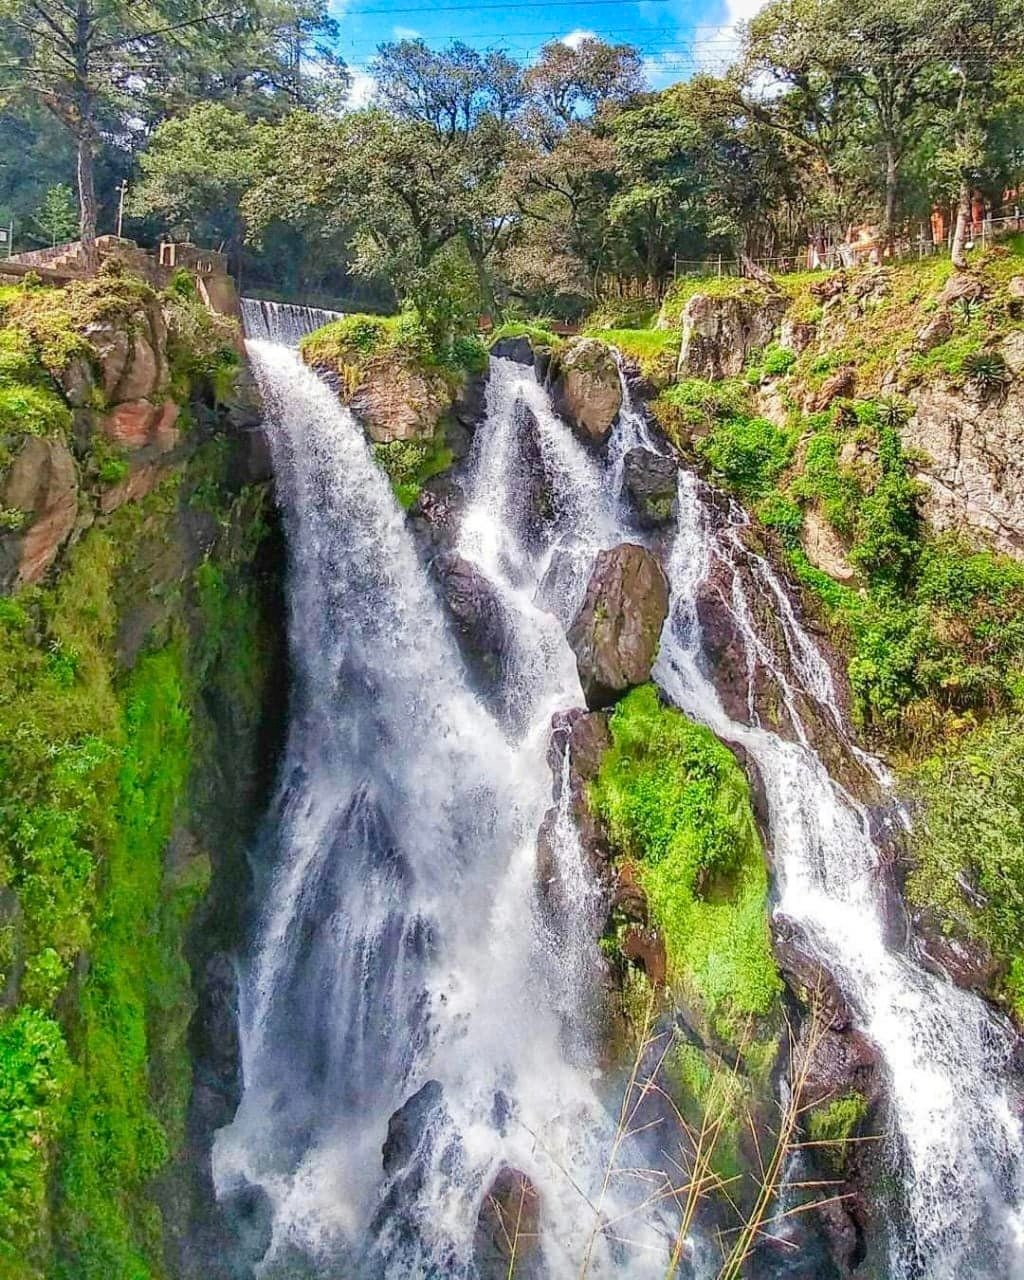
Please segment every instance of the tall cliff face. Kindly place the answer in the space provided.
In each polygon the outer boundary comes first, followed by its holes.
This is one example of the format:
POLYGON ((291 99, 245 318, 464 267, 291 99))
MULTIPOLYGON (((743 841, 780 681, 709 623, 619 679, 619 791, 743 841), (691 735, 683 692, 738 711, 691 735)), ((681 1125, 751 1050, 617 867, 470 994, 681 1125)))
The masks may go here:
POLYGON ((721 484, 738 496, 754 517, 748 531, 799 581, 808 609, 845 658, 854 713, 875 744, 897 756, 916 820, 908 849, 894 851, 896 878, 905 884, 922 961, 997 1001, 1024 1021, 1024 932, 1016 905, 1024 884, 1017 858, 1022 745, 1020 688, 1024 662, 1024 471, 1024 245, 1019 237, 977 255, 966 273, 939 259, 893 267, 780 278, 774 286, 750 281, 680 282, 660 321, 680 342, 678 380, 653 403, 664 429, 721 484))
POLYGON ((282 550, 266 459, 233 328, 209 315, 185 285, 160 297, 130 277, 110 273, 63 290, 23 287, 0 294, 0 588, 0 1054, 4 1133, 0 1148, 0 1277, 175 1274, 202 1179, 210 1129, 231 1106, 237 1071, 230 1030, 220 1011, 233 997, 221 952, 235 943, 247 903, 245 850, 270 787, 284 716, 282 550))

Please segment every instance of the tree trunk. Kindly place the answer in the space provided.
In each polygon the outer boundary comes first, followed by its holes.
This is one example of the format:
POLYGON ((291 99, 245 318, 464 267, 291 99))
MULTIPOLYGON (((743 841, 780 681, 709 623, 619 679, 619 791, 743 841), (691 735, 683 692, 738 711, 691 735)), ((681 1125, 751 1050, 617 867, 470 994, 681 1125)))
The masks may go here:
POLYGON ((966 246, 969 236, 969 230, 971 222, 971 185, 965 180, 961 180, 955 229, 951 249, 951 257, 953 266, 958 270, 963 270, 967 268, 966 246))
POLYGON ((886 147, 886 173, 884 221, 883 226, 886 244, 891 250, 895 243, 895 225, 898 189, 898 168, 896 152, 894 147, 890 142, 886 147))
POLYGON ((80 238, 87 264, 91 267, 95 265, 96 252, 97 212, 94 173, 94 152, 92 139, 88 130, 80 131, 77 141, 77 179, 79 198, 79 224, 80 238))

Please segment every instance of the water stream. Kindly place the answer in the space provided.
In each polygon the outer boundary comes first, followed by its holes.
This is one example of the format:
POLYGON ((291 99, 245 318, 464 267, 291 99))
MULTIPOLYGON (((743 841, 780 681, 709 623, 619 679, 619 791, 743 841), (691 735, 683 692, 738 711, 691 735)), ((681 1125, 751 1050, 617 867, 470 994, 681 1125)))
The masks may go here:
MULTIPOLYGON (((406 524, 356 422, 288 347, 320 319, 246 304, 250 354, 267 404, 276 480, 289 541, 289 630, 295 686, 288 752, 257 875, 261 914, 251 949, 241 962, 244 1096, 235 1121, 217 1135, 213 1164, 219 1194, 258 1185, 273 1207, 273 1241, 254 1274, 273 1278, 299 1258, 312 1276, 471 1276, 476 1216, 489 1183, 503 1164, 526 1173, 540 1192, 543 1267, 552 1280, 581 1274, 635 1278, 664 1275, 671 1221, 643 1178, 621 1172, 606 1180, 618 1101, 600 1074, 593 1011, 600 967, 593 938, 594 890, 564 798, 553 829, 559 876, 577 902, 569 917, 552 922, 537 902, 535 835, 552 796, 546 750, 551 714, 583 703, 573 657, 564 638, 597 549, 641 539, 620 496, 624 454, 651 441, 643 416, 628 396, 604 460, 587 451, 555 414, 531 367, 493 360, 485 424, 475 433, 457 549, 498 592, 508 624, 499 698, 487 707, 474 693, 406 524), (429 1081, 430 1106, 407 1167, 386 1179, 380 1161, 390 1116, 429 1081)), ((904 1187, 890 1265, 893 1280, 993 1280, 1024 1273, 1022 1136, 1005 1075, 1011 1038, 984 1005, 887 947, 868 813, 828 775, 800 715, 807 699, 842 733, 843 718, 829 669, 770 566, 744 545, 741 511, 726 513, 685 470, 680 476, 678 525, 666 564, 673 596, 655 676, 667 699, 749 754, 761 774, 769 808, 777 909, 799 923, 839 981, 864 1031, 881 1049, 893 1101, 893 1149, 904 1187), (714 564, 731 578, 730 608, 748 649, 772 674, 795 731, 790 742, 758 726, 753 696, 743 723, 727 716, 705 666, 695 596, 714 564), (752 591, 769 600, 788 651, 779 656, 756 630, 752 591)), ((883 781, 881 766, 855 753, 883 781)))

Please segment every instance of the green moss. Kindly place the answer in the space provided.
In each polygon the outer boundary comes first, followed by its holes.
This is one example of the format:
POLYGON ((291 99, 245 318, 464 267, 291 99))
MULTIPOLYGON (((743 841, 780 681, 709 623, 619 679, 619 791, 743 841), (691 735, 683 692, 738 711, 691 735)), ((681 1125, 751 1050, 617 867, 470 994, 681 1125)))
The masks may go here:
POLYGON ((807 1138, 813 1143, 824 1144, 826 1160, 838 1173, 845 1167, 849 1145, 854 1138, 867 1112, 867 1100, 855 1090, 810 1110, 807 1119, 807 1138))
POLYGON ((708 731, 674 710, 661 705, 652 685, 633 690, 617 707, 611 719, 612 742, 590 796, 621 854, 635 860, 652 916, 665 938, 670 980, 698 1002, 713 1033, 735 1042, 747 1027, 751 1015, 767 1015, 782 988, 771 950, 767 913, 767 870, 744 776, 733 754, 708 731))
POLYGON ((674 375, 679 346, 679 334, 671 329, 609 329, 589 328, 585 332, 585 336, 594 338, 618 349, 622 354, 636 363, 643 375, 658 385, 666 384, 674 375))
POLYGON ((926 759, 913 770, 909 780, 920 805, 912 835, 914 867, 908 881, 908 892, 914 902, 932 908, 949 929, 986 942, 1004 963, 1007 974, 1006 994, 1014 1007, 1020 1009, 1024 971, 1024 715, 998 716, 926 759))
POLYGON ((329 324, 304 337, 299 345, 304 361, 311 365, 335 370, 351 388, 358 380, 359 370, 375 358, 391 357, 439 374, 456 384, 467 376, 483 372, 487 365, 487 352, 482 342, 472 335, 456 335, 440 345, 415 311, 405 311, 396 316, 350 315, 329 324))
POLYGON ((792 458, 797 436, 793 430, 779 428, 766 418, 728 418, 715 425, 706 437, 698 440, 695 447, 698 454, 710 467, 716 478, 740 495, 749 499, 760 499, 767 495, 792 458))
POLYGON ((490 346, 503 339, 528 338, 535 348, 547 350, 556 350, 564 343, 560 337, 542 326, 523 322, 508 322, 496 327, 489 337, 490 346))
POLYGON ((405 509, 411 507, 418 497, 424 483, 433 476, 447 470, 453 462, 453 455, 445 440, 445 433, 443 423, 432 439, 425 441, 406 440, 374 444, 374 458, 387 474, 400 504, 405 509))
POLYGON ((69 1086, 71 1070, 65 1039, 60 1026, 49 1016, 29 1006, 0 1019, 0 1275, 6 1265, 26 1268, 10 1275, 32 1276, 25 1243, 36 1237, 47 1218, 47 1181, 48 1163, 57 1132, 62 1105, 69 1086))
POLYGON ((652 409, 656 418, 666 435, 680 448, 687 448, 694 437, 698 437, 713 429, 717 423, 735 418, 751 416, 751 395, 749 387, 740 379, 716 382, 691 377, 662 391, 653 403, 652 409))
POLYGON ((180 932, 162 930, 163 854, 187 780, 190 762, 190 718, 186 704, 182 645, 178 641, 156 653, 143 656, 123 693, 123 749, 120 756, 113 816, 115 829, 103 871, 103 883, 88 975, 82 989, 72 1045, 75 1059, 82 1064, 70 1096, 59 1161, 57 1227, 70 1275, 89 1277, 105 1275, 148 1276, 160 1257, 159 1215, 144 1194, 146 1184, 167 1159, 172 1144, 166 1127, 152 1105, 150 1084, 150 1028, 162 1028, 159 1019, 190 1007, 188 970, 180 953, 180 932))
POLYGON ((693 1044, 681 1041, 674 1045, 666 1059, 665 1067, 670 1089, 684 1120, 694 1134, 699 1134, 702 1129, 714 1136, 709 1168, 721 1179, 735 1199, 746 1168, 741 1149, 741 1142, 747 1132, 747 1118, 751 1110, 753 1093, 750 1081, 741 1073, 731 1068, 719 1057, 703 1052, 693 1044))
POLYGON ((680 277, 669 287, 662 304, 659 319, 660 323, 670 327, 679 327, 684 309, 691 298, 699 294, 711 297, 736 297, 748 299, 752 304, 762 303, 766 296, 766 288, 753 280, 737 276, 680 277))

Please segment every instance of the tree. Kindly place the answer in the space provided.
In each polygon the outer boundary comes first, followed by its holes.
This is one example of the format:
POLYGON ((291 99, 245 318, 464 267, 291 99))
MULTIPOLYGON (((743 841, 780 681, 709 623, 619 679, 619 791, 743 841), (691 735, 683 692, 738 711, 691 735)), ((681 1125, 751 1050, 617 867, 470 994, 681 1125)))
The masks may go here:
POLYGON ((46 195, 35 216, 35 221, 45 235, 51 246, 71 239, 74 235, 77 225, 77 219, 73 191, 69 185, 59 184, 48 189, 46 195))
POLYGON ((0 0, 0 88, 7 99, 27 98, 50 110, 73 137, 76 151, 80 235, 87 257, 92 257, 97 227, 95 160, 105 130, 130 135, 132 120, 151 120, 153 99, 181 100, 217 81, 223 94, 270 102, 273 89, 287 90, 293 99, 302 80, 303 56, 312 26, 325 19, 322 7, 308 8, 305 1, 233 4, 228 0, 194 0, 196 7, 183 13, 176 0, 148 0, 143 6, 124 0, 0 0), (191 56, 183 61, 182 47, 191 48, 191 56))
POLYGON ((268 126, 252 124, 244 115, 222 104, 213 102, 194 106, 186 115, 160 123, 139 159, 142 179, 133 192, 130 208, 135 215, 157 214, 166 224, 227 245, 238 269, 246 227, 240 203, 258 176, 260 133, 268 126))
POLYGON ((975 188, 983 185, 994 164, 994 145, 1004 121, 1001 117, 1006 74, 1012 72, 1024 55, 1024 13, 1018 0, 954 0, 942 12, 935 25, 939 55, 947 59, 956 89, 950 106, 942 118, 944 138, 940 159, 951 177, 957 196, 957 216, 951 252, 954 265, 961 270, 967 266, 966 249, 972 218, 972 196, 975 188))

